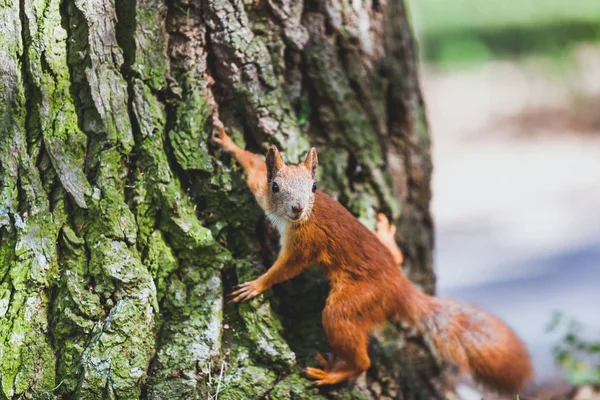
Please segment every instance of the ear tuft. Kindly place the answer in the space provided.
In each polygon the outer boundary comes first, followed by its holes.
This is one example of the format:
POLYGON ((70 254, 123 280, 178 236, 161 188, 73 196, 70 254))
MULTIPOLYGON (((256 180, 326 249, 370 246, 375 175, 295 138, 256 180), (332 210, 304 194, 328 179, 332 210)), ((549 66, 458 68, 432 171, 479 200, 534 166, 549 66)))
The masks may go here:
POLYGON ((281 156, 276 146, 272 145, 269 149, 266 156, 266 160, 268 181, 271 181, 280 169, 284 167, 285 165, 281 156))
POLYGON ((313 178, 315 177, 316 170, 318 165, 318 160, 317 151, 315 147, 312 147, 309 151, 304 162, 305 167, 310 171, 313 178))

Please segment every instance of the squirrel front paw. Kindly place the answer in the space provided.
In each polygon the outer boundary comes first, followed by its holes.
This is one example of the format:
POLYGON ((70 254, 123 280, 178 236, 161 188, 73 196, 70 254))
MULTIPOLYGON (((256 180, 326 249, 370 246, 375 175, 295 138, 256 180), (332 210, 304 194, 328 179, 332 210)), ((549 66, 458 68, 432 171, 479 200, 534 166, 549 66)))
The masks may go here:
POLYGON ((263 283, 260 278, 247 282, 241 284, 237 286, 235 291, 230 294, 234 297, 229 301, 236 303, 249 300, 255 297, 264 292, 267 288, 263 283))
POLYGON ((394 262, 398 265, 402 264, 403 260, 403 256, 401 251, 397 245, 395 241, 395 237, 396 229, 395 225, 391 224, 385 214, 379 213, 377 216, 377 221, 375 233, 378 238, 383 245, 390 251, 394 259, 394 262))
POLYGON ((220 127, 219 132, 217 135, 212 138, 213 141, 226 151, 229 152, 235 149, 236 145, 226 133, 224 129, 224 127, 220 127))

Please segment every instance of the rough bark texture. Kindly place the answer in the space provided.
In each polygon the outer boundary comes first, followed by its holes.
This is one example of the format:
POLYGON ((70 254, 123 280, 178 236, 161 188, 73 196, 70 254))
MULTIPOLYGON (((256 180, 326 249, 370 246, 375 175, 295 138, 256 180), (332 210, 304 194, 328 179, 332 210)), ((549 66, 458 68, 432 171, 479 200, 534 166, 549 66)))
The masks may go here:
POLYGON ((428 131, 415 66, 415 51, 402 0, 125 0, 6 0, 0 3, 0 278, 0 399, 34 398, 97 399, 324 399, 442 398, 444 389, 437 366, 418 335, 391 324, 375 335, 370 351, 374 364, 365 377, 340 387, 317 389, 300 373, 317 351, 328 351, 319 316, 329 288, 316 268, 250 302, 235 306, 224 303, 224 296, 234 284, 257 276, 272 262, 277 250, 276 238, 244 184, 239 166, 211 145, 212 115, 219 116, 236 141, 257 152, 274 143, 283 148, 287 159, 296 163, 312 144, 320 149, 319 185, 372 228, 377 210, 387 212, 399 225, 398 238, 405 255, 406 274, 425 290, 432 293, 435 281, 432 266, 433 227, 429 211, 431 166, 428 131))

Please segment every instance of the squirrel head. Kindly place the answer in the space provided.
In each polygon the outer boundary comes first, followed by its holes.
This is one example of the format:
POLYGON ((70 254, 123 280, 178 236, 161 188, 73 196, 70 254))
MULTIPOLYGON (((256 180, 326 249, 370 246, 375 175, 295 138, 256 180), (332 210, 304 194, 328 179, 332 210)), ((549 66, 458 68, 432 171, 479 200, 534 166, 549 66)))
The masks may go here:
POLYGON ((298 222, 306 218, 311 212, 314 200, 314 194, 316 190, 315 174, 318 163, 317 152, 315 148, 311 148, 306 157, 305 161, 301 164, 288 166, 284 163, 282 158, 276 146, 271 146, 268 151, 266 158, 268 185, 270 204, 270 214, 276 218, 291 222, 298 222))

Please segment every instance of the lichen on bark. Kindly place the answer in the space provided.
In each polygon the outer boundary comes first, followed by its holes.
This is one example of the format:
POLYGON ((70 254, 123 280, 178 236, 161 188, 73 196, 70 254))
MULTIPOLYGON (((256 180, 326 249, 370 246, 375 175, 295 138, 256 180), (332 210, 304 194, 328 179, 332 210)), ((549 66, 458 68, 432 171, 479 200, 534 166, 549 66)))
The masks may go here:
POLYGON ((0 103, 3 107, 0 125, 0 176, 2 185, 0 209, 0 238, 2 267, 0 271, 0 389, 0 398, 11 397, 29 390, 48 390, 55 385, 55 356, 51 347, 47 317, 49 298, 49 288, 57 271, 54 241, 58 232, 56 225, 61 223, 51 213, 39 172, 35 165, 36 157, 28 152, 28 140, 31 136, 28 130, 27 109, 28 101, 26 87, 23 83, 24 76, 21 68, 21 57, 27 37, 21 24, 19 4, 7 3, 1 9, 2 28, 0 50, 3 78, 0 84, 0 103))

